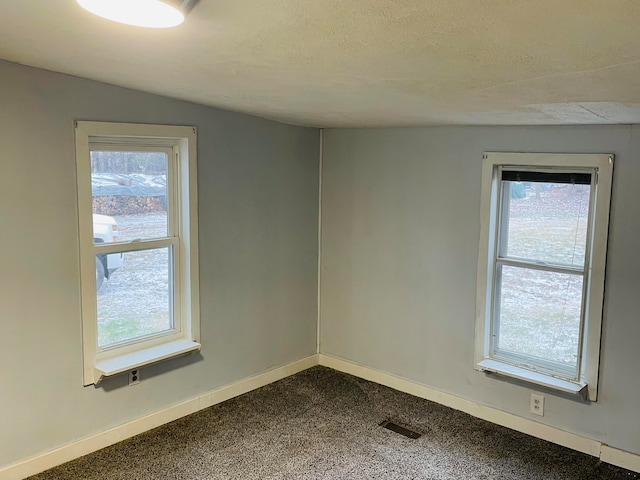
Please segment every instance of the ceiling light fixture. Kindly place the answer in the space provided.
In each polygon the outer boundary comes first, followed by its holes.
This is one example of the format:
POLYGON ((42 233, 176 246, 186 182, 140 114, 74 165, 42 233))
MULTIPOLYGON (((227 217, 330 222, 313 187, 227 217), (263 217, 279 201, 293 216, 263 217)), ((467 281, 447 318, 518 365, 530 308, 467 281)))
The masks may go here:
POLYGON ((117 22, 135 26, 155 28, 165 28, 177 26, 183 22, 186 14, 197 4, 199 0, 76 0, 78 4, 88 11, 101 17, 117 22))

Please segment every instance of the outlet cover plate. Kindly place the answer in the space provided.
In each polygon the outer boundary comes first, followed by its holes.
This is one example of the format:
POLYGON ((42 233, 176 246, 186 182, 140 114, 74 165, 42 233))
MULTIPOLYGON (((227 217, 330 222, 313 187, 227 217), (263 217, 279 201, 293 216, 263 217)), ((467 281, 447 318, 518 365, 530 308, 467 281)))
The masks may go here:
POLYGON ((544 403, 545 397, 542 395, 532 393, 530 401, 530 412, 535 415, 544 416, 544 403))
POLYGON ((140 383, 140 370, 137 369, 129 371, 129 385, 136 385, 140 383))

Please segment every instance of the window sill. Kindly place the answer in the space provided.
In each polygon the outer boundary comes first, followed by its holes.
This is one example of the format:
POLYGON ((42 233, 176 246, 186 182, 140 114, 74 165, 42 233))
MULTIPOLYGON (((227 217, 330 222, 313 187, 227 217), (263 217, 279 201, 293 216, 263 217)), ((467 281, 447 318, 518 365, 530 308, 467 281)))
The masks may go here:
POLYGON ((180 339, 131 353, 99 361, 95 364, 94 382, 97 386, 103 378, 119 374, 127 371, 175 357, 191 353, 200 350, 201 344, 194 341, 184 339, 180 339))
POLYGON ((544 387, 561 391, 565 393, 579 395, 583 395, 587 388, 587 384, 582 382, 574 382, 565 380, 500 362, 495 360, 485 359, 476 365, 476 370, 502 375, 535 384, 544 387))

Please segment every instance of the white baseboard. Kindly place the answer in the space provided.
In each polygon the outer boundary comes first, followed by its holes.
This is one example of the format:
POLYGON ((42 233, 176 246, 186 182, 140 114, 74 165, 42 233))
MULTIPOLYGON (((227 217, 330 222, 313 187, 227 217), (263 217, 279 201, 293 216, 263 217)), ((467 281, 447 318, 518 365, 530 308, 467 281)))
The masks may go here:
POLYGON ((346 373, 462 411, 476 417, 600 458, 602 461, 640 473, 640 455, 617 449, 588 438, 489 407, 392 375, 324 354, 317 354, 214 390, 100 433, 85 438, 5 467, 0 468, 0 480, 19 480, 88 454, 177 419, 282 379, 317 365, 322 365, 346 373))
POLYGON ((320 354, 318 364, 416 396, 420 397, 505 427, 600 458, 604 462, 619 466, 640 473, 640 455, 613 448, 596 440, 546 425, 493 408, 404 379, 391 374, 379 371, 328 355, 320 354))
POLYGON ((214 390, 108 430, 79 440, 8 466, 0 468, 0 480, 20 480, 106 447, 203 409, 251 391, 312 367, 318 365, 318 354, 306 358, 214 390))
POLYGON ((604 462, 619 466, 635 472, 640 472, 640 455, 635 454, 614 448, 602 443, 600 459, 604 462))

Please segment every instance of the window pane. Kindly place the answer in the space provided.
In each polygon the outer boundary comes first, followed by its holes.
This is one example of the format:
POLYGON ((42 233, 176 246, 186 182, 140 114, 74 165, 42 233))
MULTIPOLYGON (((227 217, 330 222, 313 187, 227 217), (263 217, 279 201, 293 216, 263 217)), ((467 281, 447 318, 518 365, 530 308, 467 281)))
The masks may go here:
POLYGON ((510 182, 503 182, 503 187, 511 185, 511 192, 508 211, 504 212, 508 226, 507 245, 502 246, 502 255, 514 258, 520 258, 581 267, 584 265, 588 219, 590 185, 578 185, 555 183, 531 182, 510 182))
POLYGON ((166 237, 168 233, 167 200, 167 173, 168 157, 165 152, 143 152, 95 151, 91 152, 91 166, 94 243, 121 241, 166 237))
POLYGON ((577 363, 582 295, 582 276, 507 266, 503 266, 499 303, 499 321, 497 345, 499 349, 536 357, 574 367, 577 363))
POLYGON ((122 254, 98 255, 96 259, 97 276, 99 280, 101 274, 99 262, 109 261, 111 255, 124 255, 120 268, 111 272, 110 278, 103 282, 98 281, 99 289, 97 294, 98 344, 100 348, 114 344, 129 341, 136 338, 171 330, 174 328, 172 311, 172 281, 170 277, 171 247, 157 249, 129 252, 122 254))

